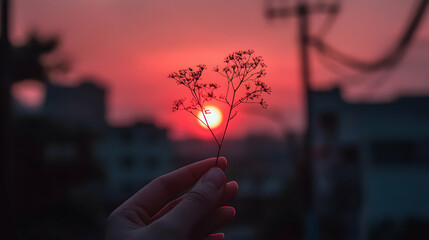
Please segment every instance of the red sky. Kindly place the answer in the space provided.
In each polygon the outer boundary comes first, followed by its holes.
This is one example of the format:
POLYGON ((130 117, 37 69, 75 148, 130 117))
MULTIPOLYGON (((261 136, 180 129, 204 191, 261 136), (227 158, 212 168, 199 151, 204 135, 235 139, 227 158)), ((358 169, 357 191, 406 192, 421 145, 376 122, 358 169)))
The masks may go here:
MULTIPOLYGON (((214 1, 196 0, 12 0, 12 40, 19 44, 31 30, 35 30, 46 35, 59 35, 62 41, 60 51, 72 60, 72 70, 69 75, 54 81, 63 84, 77 84, 83 76, 96 76, 100 84, 108 87, 108 120, 113 125, 128 124, 138 119, 152 119, 159 125, 171 128, 171 137, 176 138, 202 136, 203 130, 188 113, 171 113, 171 101, 186 94, 171 79, 167 79, 168 74, 181 68, 203 63, 211 69, 215 65, 220 64, 225 56, 235 50, 255 49, 257 55, 262 55, 268 65, 266 82, 272 86, 273 94, 268 98, 269 110, 265 111, 258 106, 245 107, 231 124, 231 136, 239 137, 249 133, 263 132, 277 135, 284 129, 302 129, 302 110, 296 36, 296 21, 292 19, 266 20, 263 13, 264 0, 218 0, 214 1)), ((341 13, 326 40, 351 55, 365 59, 373 59, 389 50, 404 28, 417 1, 389 0, 343 0, 341 13)), ((428 93, 429 88, 427 63, 429 59, 429 17, 426 18, 415 41, 405 59, 391 74, 386 83, 377 88, 371 87, 371 82, 384 73, 360 76, 362 84, 347 88, 346 95, 349 100, 383 100, 390 99, 402 91, 428 93)), ((315 88, 332 85, 339 76, 322 67, 312 50, 313 84, 315 88)), ((312 19, 312 29, 316 30, 324 19, 319 16, 312 19)), ((211 80, 217 76, 209 72, 204 79, 211 80)), ((347 79, 356 73, 344 69, 347 79)))

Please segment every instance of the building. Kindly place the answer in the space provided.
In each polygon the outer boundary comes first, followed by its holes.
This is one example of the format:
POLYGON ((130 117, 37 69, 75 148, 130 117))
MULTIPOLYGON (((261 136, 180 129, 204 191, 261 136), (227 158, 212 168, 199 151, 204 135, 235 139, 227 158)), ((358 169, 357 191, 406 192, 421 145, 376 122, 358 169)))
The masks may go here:
MULTIPOLYGON (((270 136, 253 135, 242 139, 226 139, 223 144, 221 154, 227 158, 228 164, 225 170, 228 181, 233 180, 237 181, 239 186, 238 195, 232 204, 238 213, 233 222, 228 226, 224 230, 229 239, 272 239, 281 234, 287 237, 292 236, 291 232, 301 231, 288 221, 288 226, 283 226, 283 221, 291 215, 285 216, 289 207, 294 208, 293 204, 285 206, 285 198, 290 196, 287 191, 294 174, 293 157, 288 147, 289 143, 283 138, 274 138, 270 136)), ((188 139, 174 142, 175 158, 179 167, 211 157, 215 157, 218 150, 216 142, 212 139, 206 140, 188 139)))
POLYGON ((101 138, 96 145, 96 154, 99 160, 103 163, 105 170, 104 198, 109 201, 116 202, 125 200, 141 188, 152 180, 172 170, 172 158, 171 145, 170 141, 167 137, 167 130, 161 129, 150 123, 138 123, 133 126, 127 127, 110 127, 101 138))
POLYGON ((8 207, 13 213, 13 218, 9 220, 13 226, 18 238, 45 238, 59 239, 65 235, 69 236, 77 232, 92 229, 88 234, 93 234, 99 222, 98 213, 102 202, 99 198, 98 189, 90 187, 98 183, 102 177, 102 168, 93 156, 92 147, 95 138, 91 131, 80 128, 71 128, 60 123, 40 116, 15 117, 13 122, 14 132, 13 148, 14 160, 9 166, 9 172, 11 181, 8 185, 9 199, 8 207), (60 234, 56 229, 65 229, 60 234))
POLYGON ((106 121, 106 89, 95 84, 90 79, 86 79, 80 85, 73 87, 69 87, 52 84, 47 84, 46 89, 46 94, 44 103, 42 107, 42 115, 71 126, 81 126, 98 130, 107 126, 106 121))
MULTIPOLYGON (((423 97, 404 97, 389 103, 378 103, 374 104, 360 103, 348 103, 343 100, 338 89, 311 93, 311 100, 314 104, 312 111, 314 118, 313 124, 314 134, 314 176, 316 209, 321 222, 327 222, 331 224, 331 228, 340 233, 339 239, 368 239, 371 234, 386 221, 391 221, 399 225, 410 219, 429 220, 429 189, 426 185, 429 181, 429 120, 429 96, 423 97)), ((323 237, 325 229, 321 225, 321 234, 323 237)))
MULTIPOLYGON (((228 161, 227 173, 238 181, 240 185, 240 190, 237 197, 240 198, 256 197, 267 198, 273 197, 280 194, 287 180, 291 178, 294 171, 290 154, 289 149, 286 149, 286 143, 284 139, 279 139, 268 136, 251 135, 244 139, 226 139, 223 144, 222 148, 221 155, 226 157, 228 161)), ((175 155, 179 162, 177 163, 178 167, 182 166, 211 157, 215 157, 218 149, 215 140, 204 140, 190 139, 175 142, 175 155)))
POLYGON ((150 123, 142 123, 127 127, 108 127, 106 119, 106 89, 85 79, 80 85, 69 87, 47 83, 44 87, 46 93, 43 101, 36 107, 27 106, 17 99, 14 103, 14 114, 13 125, 14 129, 13 150, 14 160, 8 167, 11 181, 8 207, 13 214, 13 219, 10 219, 18 238, 45 238, 60 239, 66 236, 79 239, 97 239, 103 235, 102 224, 112 210, 153 179, 172 170, 170 143, 165 129, 161 129, 150 123))

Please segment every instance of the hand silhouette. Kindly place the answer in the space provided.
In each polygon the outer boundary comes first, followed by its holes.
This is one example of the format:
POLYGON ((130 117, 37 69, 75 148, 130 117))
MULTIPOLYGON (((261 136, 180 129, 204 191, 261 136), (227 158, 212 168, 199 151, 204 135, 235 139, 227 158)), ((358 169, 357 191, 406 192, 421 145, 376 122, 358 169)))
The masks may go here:
POLYGON ((226 178, 223 171, 228 163, 222 156, 218 161, 217 167, 215 167, 216 158, 199 161, 157 178, 141 189, 129 199, 112 212, 107 221, 106 240, 199 240, 220 240, 225 238, 223 233, 211 234, 216 230, 230 221, 235 215, 235 208, 222 205, 233 200, 238 190, 238 184, 234 181, 226 183, 226 178), (193 188, 182 196, 171 201, 171 199, 191 187, 193 188))

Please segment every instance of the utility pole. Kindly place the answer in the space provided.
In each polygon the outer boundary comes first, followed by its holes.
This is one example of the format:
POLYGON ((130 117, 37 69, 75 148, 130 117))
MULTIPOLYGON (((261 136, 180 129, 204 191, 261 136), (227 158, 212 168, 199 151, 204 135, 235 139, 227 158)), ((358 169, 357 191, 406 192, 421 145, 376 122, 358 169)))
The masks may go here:
POLYGON ((339 8, 338 4, 330 4, 318 3, 310 4, 303 0, 298 2, 294 7, 281 7, 279 8, 267 6, 266 15, 268 19, 291 17, 297 17, 298 21, 298 42, 300 50, 301 73, 301 77, 303 89, 303 99, 305 107, 305 119, 306 127, 303 146, 302 160, 298 163, 298 168, 304 204, 306 212, 306 240, 313 240, 318 238, 318 227, 316 213, 314 207, 314 198, 313 155, 313 121, 312 106, 311 71, 309 55, 309 39, 310 41, 309 18, 310 14, 318 13, 331 14, 336 14, 339 8))
POLYGON ((1 127, 0 138, 0 201, 0 239, 12 239, 11 233, 12 229, 12 211, 10 204, 11 195, 9 189, 13 187, 9 185, 11 183, 10 178, 11 173, 10 168, 12 160, 11 142, 12 137, 11 124, 11 95, 10 91, 11 87, 10 71, 11 63, 11 47, 8 34, 9 22, 9 0, 2 0, 0 14, 1 23, 0 48, 0 123, 1 127))

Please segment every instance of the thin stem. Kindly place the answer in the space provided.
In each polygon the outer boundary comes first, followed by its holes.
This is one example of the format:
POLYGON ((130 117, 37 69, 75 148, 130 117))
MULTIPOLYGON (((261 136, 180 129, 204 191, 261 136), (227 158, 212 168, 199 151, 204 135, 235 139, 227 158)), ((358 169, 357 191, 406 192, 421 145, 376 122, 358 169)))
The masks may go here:
POLYGON ((206 123, 191 111, 187 110, 186 111, 190 113, 196 118, 205 126, 207 126, 207 123, 206 123))
MULTIPOLYGON (((217 138, 214 133, 210 127, 210 126, 204 112, 204 108, 200 105, 200 108, 203 116, 206 123, 206 125, 210 132, 214 138, 216 142, 218 145, 219 146, 220 144, 217 138)), ((216 162, 216 167, 217 165, 217 160, 216 162)))
POLYGON ((225 99, 228 104, 229 104, 228 100, 229 94, 230 82, 229 78, 227 84, 227 89, 225 99))
POLYGON ((217 165, 220 153, 223 143, 226 133, 229 123, 231 119, 231 115, 233 108, 232 106, 234 102, 236 92, 235 90, 232 97, 232 101, 231 103, 229 112, 228 117, 224 131, 219 145, 218 146, 218 150, 216 160, 216 167, 217 165))

